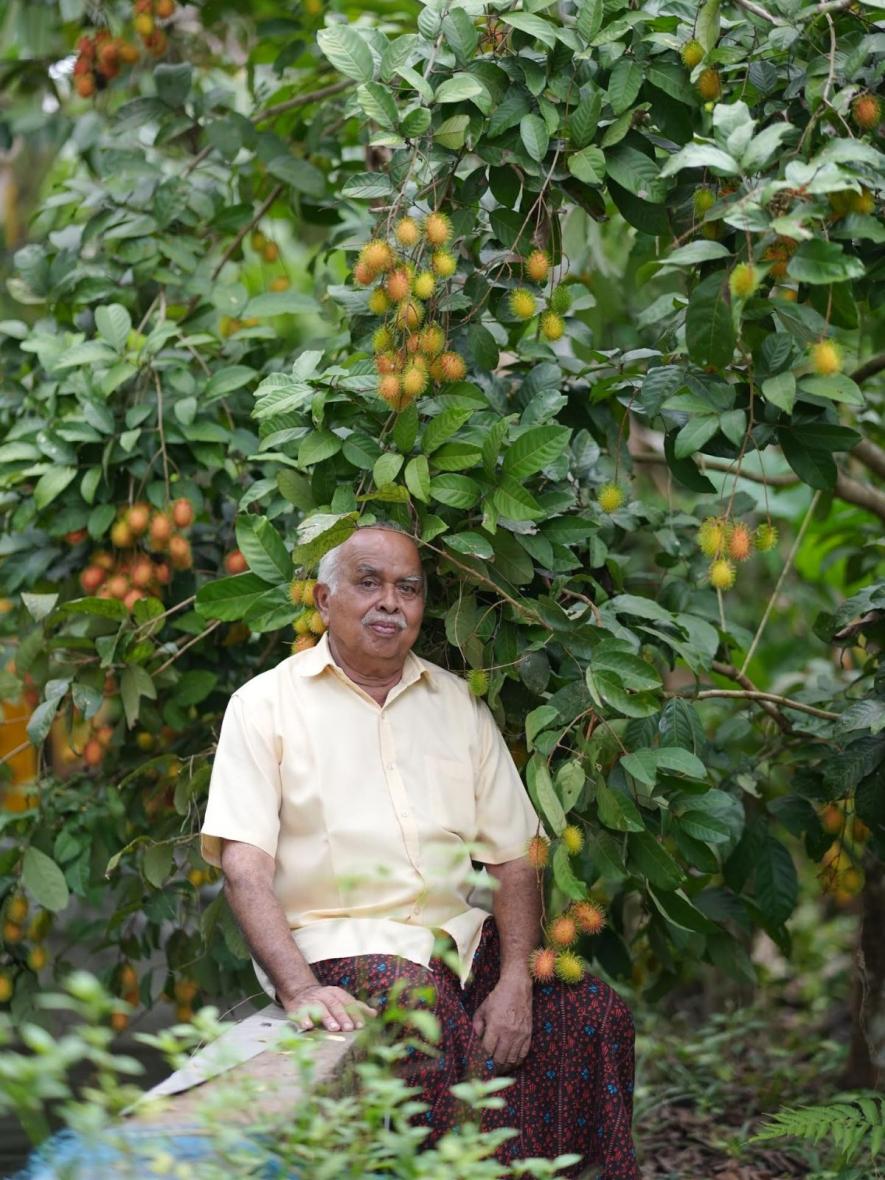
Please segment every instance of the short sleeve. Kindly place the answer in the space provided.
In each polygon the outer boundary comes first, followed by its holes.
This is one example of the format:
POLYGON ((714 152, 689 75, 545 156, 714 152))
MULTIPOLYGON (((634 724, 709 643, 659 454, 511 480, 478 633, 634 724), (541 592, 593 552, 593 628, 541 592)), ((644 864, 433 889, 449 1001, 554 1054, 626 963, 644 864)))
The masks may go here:
POLYGON ((476 798, 476 836, 479 847, 473 855, 480 863, 501 864, 525 856, 530 838, 540 830, 540 824, 509 751, 487 705, 477 701, 478 713, 480 762, 477 775, 476 798))
POLYGON ((278 840, 281 793, 280 770, 272 736, 268 729, 269 718, 258 710, 250 711, 239 695, 235 694, 230 701, 224 716, 211 775, 207 807, 201 834, 201 849, 204 860, 213 865, 220 865, 221 841, 225 839, 251 844, 275 858, 278 840))

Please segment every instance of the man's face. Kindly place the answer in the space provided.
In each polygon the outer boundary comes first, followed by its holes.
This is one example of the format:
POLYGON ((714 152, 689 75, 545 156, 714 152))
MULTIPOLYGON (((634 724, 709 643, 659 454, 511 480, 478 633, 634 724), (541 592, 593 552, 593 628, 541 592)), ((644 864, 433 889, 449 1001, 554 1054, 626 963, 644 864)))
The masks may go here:
POLYGON ((333 646, 344 660, 352 665, 382 661, 386 665, 401 666, 418 635, 424 611, 423 575, 417 549, 413 541, 405 535, 381 529, 364 529, 358 531, 345 543, 339 556, 338 574, 334 590, 319 582, 315 590, 315 602, 329 630, 333 646))

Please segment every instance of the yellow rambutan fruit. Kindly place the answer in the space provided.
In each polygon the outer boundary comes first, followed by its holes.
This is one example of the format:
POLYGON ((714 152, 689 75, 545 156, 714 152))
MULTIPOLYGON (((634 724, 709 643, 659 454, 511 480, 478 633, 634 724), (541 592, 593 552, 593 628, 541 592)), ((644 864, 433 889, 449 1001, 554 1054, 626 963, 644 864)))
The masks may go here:
POLYGON ((316 579, 307 579, 303 582, 301 602, 303 606, 310 608, 314 608, 314 590, 316 583, 316 579))
POLYGON ((852 102, 851 107, 852 116, 857 126, 863 130, 875 130, 881 121, 882 115, 882 106, 878 98, 872 94, 866 93, 857 96, 852 102))
POLYGON ((466 374, 466 364, 458 352, 448 351, 441 354, 438 359, 439 371, 442 375, 441 379, 446 382, 462 381, 466 374))
POLYGON ((692 38, 683 45, 681 52, 681 59, 685 67, 690 70, 700 63, 704 56, 704 49, 700 42, 696 39, 692 38))
POLYGON ((624 504, 624 493, 622 488, 616 483, 609 482, 601 486, 597 493, 597 501, 601 510, 608 514, 614 513, 624 504))
POLYGON ((435 274, 442 278, 447 278, 452 276, 455 272, 457 268, 457 261, 455 257, 451 252, 444 250, 437 250, 432 257, 432 267, 435 274))
POLYGON ((394 341, 391 333, 385 325, 377 329, 373 335, 372 340, 373 353, 383 353, 389 351, 393 346, 394 341))
POLYGON ((411 291, 411 278, 409 273, 404 267, 399 267, 388 274, 385 284, 385 290, 390 300, 398 305, 408 298, 411 291))
POLYGON ((430 245, 439 247, 447 243, 452 233, 452 226, 448 216, 441 212, 436 211, 429 214, 424 221, 424 232, 426 240, 430 245))
POLYGON ((566 984, 577 984, 584 978, 584 966, 580 958, 570 950, 563 950, 557 954, 555 971, 558 978, 566 984))
POLYGON ((399 402, 402 395, 402 389, 400 377, 394 373, 389 373, 381 376, 378 385, 378 393, 385 401, 392 405, 399 402))
POLYGON ((403 331, 413 331, 420 326, 424 317, 424 309, 423 304, 416 300, 407 300, 399 304, 395 318, 396 326, 403 331))
POLYGON ((743 522, 738 522, 733 525, 728 538, 727 547, 729 557, 736 561, 742 562, 750 557, 753 547, 753 539, 750 529, 743 522))
POLYGON ((417 222, 409 216, 405 216, 398 221, 395 227, 394 234, 399 244, 405 248, 410 248, 416 245, 420 239, 420 229, 417 222))
POLYGON ((364 263, 376 273, 383 272, 391 269, 395 263, 395 257, 393 251, 387 242, 375 239, 363 246, 359 256, 359 261, 364 263))
POLYGON ((578 930, 575 920, 567 914, 562 914, 555 918, 549 925, 548 932, 551 943, 558 947, 565 947, 573 945, 578 936, 578 930))
POLYGON ((759 280, 758 272, 752 264, 746 263, 739 263, 734 268, 729 277, 729 287, 732 297, 744 300, 750 297, 757 288, 759 280))
POLYGON ((836 344, 832 341, 824 339, 819 341, 812 345, 809 351, 809 361, 815 373, 822 376, 829 376, 840 372, 842 368, 842 360, 840 351, 836 344))
POLYGON ((308 620, 309 631, 318 636, 322 635, 326 629, 326 625, 319 611, 313 610, 310 614, 308 620))
POLYGON ((509 300, 510 310, 515 317, 522 320, 527 320, 534 316, 536 309, 536 300, 532 292, 525 288, 517 288, 510 293, 509 300))
POLYGON ((472 696, 479 697, 484 696, 488 689, 489 685, 489 674, 486 669, 478 668, 468 670, 467 677, 468 688, 472 696))
POLYGON ((876 212, 876 201, 874 195, 869 189, 863 187, 860 193, 851 192, 850 207, 851 212, 863 215, 870 215, 876 212))
POLYGON ((700 219, 716 202, 716 191, 709 187, 701 187, 695 190, 692 203, 695 216, 700 219))
POLYGON ((541 314, 539 323, 541 335, 551 342, 559 340, 563 336, 565 329, 565 323, 562 317, 552 310, 548 310, 541 314))
POLYGON ((410 400, 422 394, 428 385, 428 375, 425 367, 411 362, 404 370, 401 379, 402 391, 410 400))
POLYGON ((586 900, 581 900, 572 905, 570 912, 580 931, 589 935, 594 935, 598 933, 605 927, 606 919, 604 910, 596 903, 586 900))
POLYGON ((539 947, 532 951, 529 957, 529 971, 533 978, 539 983, 547 983, 555 979, 556 965, 556 952, 550 947, 539 947))
POLYGON ((386 351, 375 356, 375 365, 376 369, 380 375, 391 374, 397 373, 400 368, 398 357, 393 351, 386 351))
POLYGON ((442 327, 437 324, 428 324, 420 334, 420 351, 430 356, 436 356, 444 350, 446 342, 446 337, 442 327))
POLYGON ((699 94, 704 101, 714 101, 720 98, 722 92, 721 77, 718 70, 713 67, 708 67, 699 76, 696 83, 699 94))
POLYGON ((303 635, 298 635, 292 644, 290 650, 292 655, 296 655, 304 651, 312 648, 316 645, 317 640, 312 634, 305 634, 303 635))
POLYGON ((360 285, 365 286, 371 285, 375 280, 377 272, 362 261, 358 261, 355 265, 353 271, 354 280, 360 285))
POLYGON ((530 839, 527 849, 527 858, 532 867, 539 870, 545 868, 549 861, 550 842, 543 834, 537 834, 530 839))
POLYGON ((721 552, 727 540, 728 530, 724 521, 714 517, 708 517, 700 525, 697 536, 699 548, 706 556, 714 557, 721 552))
POLYGON ((553 311, 560 315, 565 315, 570 311, 572 304, 572 295, 568 285, 560 284, 554 289, 550 298, 550 306, 553 311))
POLYGON ((546 252, 540 249, 536 249, 529 254, 525 264, 526 273, 531 280, 539 284, 546 283, 550 270, 550 261, 546 252))
POLYGON ((561 835, 561 837, 568 853, 572 856, 577 855, 582 849, 584 845, 584 836, 582 830, 574 824, 570 824, 565 827, 561 835))
POLYGON ((755 531, 755 544, 758 551, 762 552, 769 551, 775 548, 778 540, 778 531, 776 527, 770 523, 764 522, 758 525, 755 531))
POLYGON ((390 306, 390 302, 384 290, 379 287, 374 290, 369 297, 368 302, 368 307, 371 312, 376 315, 384 315, 390 306))
POLYGON ((302 579, 294 579, 289 586, 289 595, 290 599, 294 605, 301 605, 304 583, 302 579))
POLYGON ((436 279, 433 273, 429 271, 423 271, 416 276, 413 285, 413 292, 419 299, 424 300, 431 298, 435 289, 436 283, 436 279))
POLYGON ((735 567, 729 559, 719 558, 712 562, 709 571, 710 584, 719 591, 727 591, 734 585, 736 577, 735 567))

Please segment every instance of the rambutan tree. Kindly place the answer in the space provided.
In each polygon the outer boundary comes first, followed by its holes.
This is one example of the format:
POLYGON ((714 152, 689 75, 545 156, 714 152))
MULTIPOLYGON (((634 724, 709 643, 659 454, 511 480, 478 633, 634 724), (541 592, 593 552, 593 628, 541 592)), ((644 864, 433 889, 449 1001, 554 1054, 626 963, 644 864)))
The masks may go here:
MULTIPOLYGON (((883 905, 885 697, 877 647, 883 618, 881 393, 882 267, 881 41, 873 5, 560 3, 445 3, 289 9, 275 3, 177 8, 139 1, 134 10, 64 3, 51 29, 52 125, 66 144, 51 165, 8 289, 17 309, 0 326, 4 370, 0 582, 8 597, 6 695, 32 694, 27 742, 42 752, 37 782, 7 789, 6 900, 63 912, 72 892, 85 902, 64 926, 74 940, 115 948, 111 980, 146 1004, 164 987, 182 1006, 235 985, 245 951, 220 896, 200 912, 198 892, 208 883, 194 843, 218 718, 233 686, 321 632, 309 585, 319 557, 363 520, 392 519, 417 535, 431 580, 422 652, 464 675, 497 715, 547 831, 532 852, 547 877, 545 971, 591 963, 659 995, 705 963, 743 983, 753 982, 752 935, 761 928, 789 955, 789 924, 806 864, 843 904, 883 905), (170 971, 132 982, 131 965, 163 947, 170 971)), ((27 1006, 36 983, 20 921, 4 956, 15 1004, 27 1006)), ((46 46, 4 67, 10 80, 46 93, 46 46)))

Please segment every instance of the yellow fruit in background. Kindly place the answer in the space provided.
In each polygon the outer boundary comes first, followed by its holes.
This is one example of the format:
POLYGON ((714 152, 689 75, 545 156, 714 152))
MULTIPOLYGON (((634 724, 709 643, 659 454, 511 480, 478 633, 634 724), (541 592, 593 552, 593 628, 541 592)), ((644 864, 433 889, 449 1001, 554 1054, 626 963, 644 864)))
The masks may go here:
POLYGON ((778 540, 778 531, 776 527, 769 523, 762 522, 758 525, 755 532, 755 544, 758 551, 763 552, 774 549, 778 540))
POLYGON ((308 621, 309 631, 318 636, 322 635, 327 628, 319 611, 315 610, 311 612, 308 621))
POLYGON ((578 935, 578 928, 573 918, 567 915, 560 915, 551 922, 548 931, 551 943, 559 947, 571 946, 576 940, 578 935))
POLYGON ((708 67, 700 75, 697 81, 697 88, 700 95, 703 100, 711 102, 720 98, 722 91, 721 78, 718 70, 712 67, 708 67))
POLYGON ((525 288, 518 288, 511 292, 509 299, 510 310, 515 317, 522 320, 527 320, 534 316, 536 309, 536 300, 534 294, 525 288))
POLYGON ((435 289, 436 281, 435 275, 427 270, 418 274, 414 280, 413 291, 417 298, 424 300, 431 298, 435 289))
POLYGON ((552 342, 559 340, 563 336, 565 329, 565 323, 561 316, 554 311, 548 310, 541 315, 539 324, 541 334, 548 340, 552 342))
POLYGON ((698 530, 698 546, 706 556, 714 557, 723 549, 727 536, 727 529, 723 521, 717 518, 709 517, 703 521, 698 530))
POLYGON ((377 276, 377 272, 362 261, 358 261, 353 268, 353 275, 355 282, 362 286, 367 286, 372 284, 375 280, 377 276))
POLYGON ((850 211, 862 215, 870 215, 876 212, 876 201, 872 192, 863 186, 861 193, 851 193, 850 200, 850 211))
POLYGON ((752 552, 753 544, 753 538, 749 528, 744 524, 738 521, 733 527, 730 533, 727 546, 729 557, 736 561, 743 561, 749 558, 752 552))
POLYGON ((360 252, 359 261, 377 273, 390 270, 395 265, 395 258, 393 250, 387 242, 375 239, 365 244, 360 252))
POLYGON ((376 315, 383 315, 390 308, 390 302, 384 290, 380 288, 376 288, 369 297, 368 302, 368 307, 371 312, 376 315))
POLYGON ((483 697, 489 688, 489 674, 487 670, 483 669, 470 669, 467 675, 467 681, 470 694, 476 697, 483 697))
POLYGON ((736 572, 733 563, 727 559, 721 558, 714 561, 710 566, 709 575, 711 585, 717 590, 726 591, 733 587, 736 577, 736 572))
POLYGON ((442 278, 447 278, 454 274, 457 268, 457 261, 455 257, 451 252, 444 250, 438 250, 433 254, 432 261, 432 267, 435 274, 442 278))
POLYGON ((529 971, 533 978, 539 983, 548 983, 555 978, 556 964, 556 952, 550 947, 539 947, 532 951, 529 957, 529 971))
POLYGON ((0 970, 0 1004, 9 1002, 14 993, 14 981, 11 975, 5 970, 0 970))
POLYGON ((27 918, 29 910, 29 905, 26 897, 21 894, 16 894, 10 898, 6 908, 6 916, 10 921, 20 924, 27 918))
POLYGON ((437 361, 442 380, 449 382, 462 381, 466 373, 466 365, 462 357, 457 352, 449 351, 441 354, 437 361))
POLYGON ((390 350, 393 346, 393 336, 387 327, 380 327, 374 333, 372 339, 372 348, 375 353, 384 353, 390 350))
POLYGON ((401 380, 403 392, 411 399, 421 395, 426 389, 428 382, 427 369, 414 363, 404 369, 401 380))
POLYGON ((46 965, 48 958, 46 950, 42 945, 38 945, 31 948, 26 960, 29 968, 36 973, 42 970, 46 965))
POLYGON ((262 251, 262 255, 265 261, 269 263, 275 262, 279 257, 279 248, 276 242, 267 240, 262 251))
POLYGON ((15 944, 21 941, 22 935, 22 930, 20 925, 14 922, 8 920, 4 922, 2 930, 3 942, 10 944, 15 944))
POLYGON ((538 834, 532 837, 528 844, 527 853, 527 859, 534 869, 541 869, 545 868, 549 861, 549 854, 550 844, 546 836, 538 834))
POLYGON ((582 850, 584 843, 584 835, 580 828, 575 825, 571 824, 565 827, 561 835, 561 837, 568 853, 572 856, 576 855, 582 850))
POLYGON ((428 215, 424 223, 424 232, 427 242, 434 246, 444 246, 452 235, 452 227, 449 218, 441 212, 435 211, 428 215))
POLYGON ((292 655, 297 655, 303 651, 308 650, 316 646, 317 639, 311 635, 299 635, 291 645, 290 651, 292 655))
POLYGON ((841 371, 842 367, 841 353, 835 343, 829 340, 820 340, 809 349, 809 361, 815 373, 824 376, 833 375, 841 371))
POLYGON ((313 608, 315 604, 314 595, 314 591, 316 584, 316 579, 306 579, 303 584, 302 595, 301 601, 304 606, 309 608, 313 608))
POLYGON ((556 955, 556 975, 563 982, 569 984, 576 984, 582 980, 584 975, 584 968, 581 959, 573 952, 565 949, 556 955))
POLYGON ((416 300, 407 300, 399 304, 396 316, 396 325, 401 330, 414 331, 421 323, 424 317, 424 309, 423 304, 416 300))
MULTIPOLYGON (((308 634, 310 630, 309 620, 310 616, 308 612, 304 612, 295 619, 293 623, 293 628, 297 636, 308 634)), ((397 382, 397 390, 398 388, 398 380, 397 382)))
POLYGON ((601 906, 591 901, 582 900, 575 903, 571 908, 571 914, 581 932, 590 935, 594 935, 600 932, 606 925, 606 918, 605 913, 601 906))
POLYGON ((618 510, 624 503, 624 493, 621 487, 614 483, 609 482, 601 486, 597 493, 597 501, 601 510, 607 514, 610 514, 618 510))
POLYGON ((437 324, 428 324, 421 333, 419 340, 420 350, 430 356, 435 356, 442 352, 445 347, 446 337, 442 328, 437 324))
POLYGON ((686 68, 690 70, 700 63, 704 56, 704 48, 697 39, 693 38, 685 43, 681 51, 681 59, 686 68))
POLYGON ((411 291, 411 278, 408 271, 401 267, 390 272, 385 283, 385 291, 392 302, 398 304, 407 299, 411 291))
POLYGON ((701 218, 716 202, 716 194, 714 190, 708 187, 701 187, 696 190, 693 196, 693 209, 696 217, 701 218))
POLYGON ((531 280, 537 283, 541 284, 546 282, 549 274, 550 266, 550 262, 548 256, 545 251, 537 249, 530 254, 526 262, 526 273, 531 280))
POLYGON ((284 292, 289 289, 291 284, 289 278, 280 274, 279 276, 274 277, 269 286, 271 291, 278 293, 284 292))
POLYGON ((417 223, 413 218, 406 216, 398 221, 394 230, 394 234, 399 244, 406 248, 410 248, 416 245, 420 239, 420 229, 417 223))
POLYGON ((851 105, 851 112, 855 122, 862 130, 875 130, 881 121, 882 115, 882 106, 878 98, 869 93, 856 96, 851 105))
POLYGON ((301 605, 304 586, 303 579, 294 579, 289 586, 289 596, 293 605, 301 605))
POLYGON ((756 290, 759 282, 758 272, 752 264, 740 263, 733 268, 729 280, 729 288, 733 298, 748 299, 756 290))

